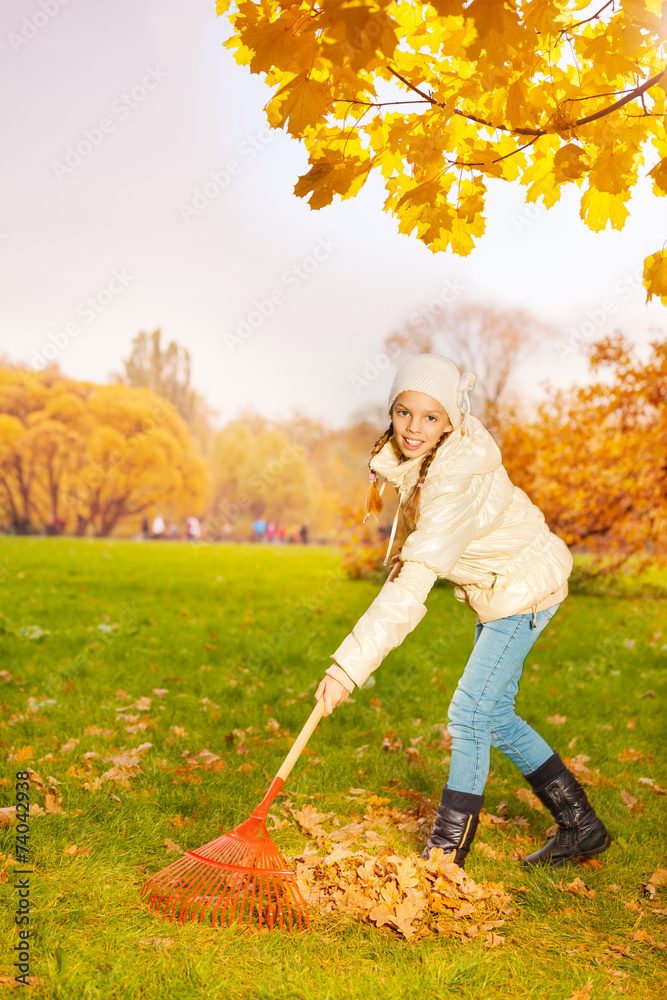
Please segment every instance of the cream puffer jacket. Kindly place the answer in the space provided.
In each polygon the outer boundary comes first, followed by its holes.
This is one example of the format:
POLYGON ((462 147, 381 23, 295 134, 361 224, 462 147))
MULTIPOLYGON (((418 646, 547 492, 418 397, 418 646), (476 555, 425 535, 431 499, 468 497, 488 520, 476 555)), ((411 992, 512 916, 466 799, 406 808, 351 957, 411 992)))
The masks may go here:
MULTIPOLYGON (((400 644, 422 619, 427 610, 423 602, 436 579, 445 578, 455 584, 454 596, 474 610, 482 623, 517 614, 536 612, 561 602, 568 594, 567 582, 574 560, 565 543, 550 531, 540 510, 532 503, 524 491, 512 484, 502 462, 499 446, 478 418, 466 413, 460 425, 437 450, 423 485, 418 523, 408 534, 401 552, 402 569, 394 580, 386 582, 375 600, 333 655, 334 664, 325 672, 339 680, 351 692, 356 684, 360 688, 389 652, 400 644)), ((401 510, 405 506, 418 480, 422 456, 401 461, 401 454, 391 438, 371 461, 369 466, 397 488, 401 510)))

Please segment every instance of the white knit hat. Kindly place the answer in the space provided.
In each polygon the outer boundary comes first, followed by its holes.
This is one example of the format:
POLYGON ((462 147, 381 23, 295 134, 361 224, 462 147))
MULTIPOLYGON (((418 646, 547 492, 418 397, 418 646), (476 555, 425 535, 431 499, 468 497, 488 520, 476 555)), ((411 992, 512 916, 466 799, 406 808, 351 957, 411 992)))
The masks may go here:
POLYGON ((415 391, 424 393, 435 399, 442 405, 455 429, 460 425, 464 414, 471 412, 469 393, 476 383, 476 376, 470 371, 462 375, 454 362, 447 358, 434 354, 420 354, 407 360, 401 365, 396 373, 389 396, 389 409, 390 413, 396 397, 403 391, 415 391))

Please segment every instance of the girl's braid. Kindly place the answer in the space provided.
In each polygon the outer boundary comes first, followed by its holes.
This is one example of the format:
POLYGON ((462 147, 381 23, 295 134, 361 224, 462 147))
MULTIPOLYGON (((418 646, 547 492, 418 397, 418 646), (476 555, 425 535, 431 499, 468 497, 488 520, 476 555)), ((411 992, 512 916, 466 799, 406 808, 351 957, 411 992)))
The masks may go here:
MULTIPOLYGON (((373 514, 376 516, 380 513, 383 507, 383 502, 377 484, 377 476, 375 472, 371 470, 369 479, 370 479, 365 505, 364 516, 364 521, 369 514, 373 514)), ((393 434, 393 420, 386 431, 378 438, 373 447, 369 459, 369 468, 370 466, 370 461, 384 446, 393 434)))
POLYGON ((420 466, 419 478, 407 504, 404 509, 404 514, 410 525, 416 525, 419 516, 421 496, 421 490, 431 464, 440 446, 446 439, 452 431, 444 431, 429 453, 425 455, 420 466))

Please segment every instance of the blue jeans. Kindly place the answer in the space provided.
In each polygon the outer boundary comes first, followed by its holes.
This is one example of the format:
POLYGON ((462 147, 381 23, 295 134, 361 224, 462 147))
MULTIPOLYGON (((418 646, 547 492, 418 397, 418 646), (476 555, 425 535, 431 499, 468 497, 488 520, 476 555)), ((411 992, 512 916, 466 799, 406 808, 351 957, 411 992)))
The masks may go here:
POLYGON ((491 746, 498 748, 525 774, 532 773, 553 754, 553 750, 528 724, 515 714, 515 700, 525 659, 537 639, 561 605, 557 604, 536 614, 536 627, 531 628, 532 613, 514 615, 484 624, 476 622, 474 647, 449 707, 449 729, 452 739, 451 764, 447 787, 457 791, 479 794, 483 792, 488 776, 491 746))

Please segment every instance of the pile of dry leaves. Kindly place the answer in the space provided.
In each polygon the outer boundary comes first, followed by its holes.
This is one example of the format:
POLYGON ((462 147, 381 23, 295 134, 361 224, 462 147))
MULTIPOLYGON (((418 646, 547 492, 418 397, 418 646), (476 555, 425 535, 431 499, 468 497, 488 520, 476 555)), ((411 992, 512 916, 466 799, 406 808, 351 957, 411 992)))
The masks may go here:
MULTIPOLYGON (((413 809, 405 811, 387 805, 390 800, 371 795, 364 800, 365 814, 342 827, 334 813, 319 813, 311 804, 295 810, 286 802, 282 814, 290 815, 323 850, 321 854, 305 853, 293 859, 298 885, 307 905, 324 913, 345 913, 379 926, 387 926, 408 939, 416 939, 433 933, 459 937, 463 942, 479 938, 488 946, 502 944, 505 940, 495 932, 511 913, 511 901, 501 884, 474 881, 440 850, 432 852, 428 863, 416 855, 399 853, 386 844, 385 833, 391 828, 410 834, 418 833, 421 842, 426 827, 430 828, 434 813, 432 805, 418 793, 400 790, 417 801, 413 809), (328 833, 322 824, 332 820, 334 829, 328 833), (377 850, 376 856, 366 852, 367 846, 377 850)), ((353 798, 367 795, 363 789, 350 789, 353 798)))
POLYGON ((481 938, 486 946, 503 944, 505 940, 494 931, 503 924, 511 909, 511 901, 500 883, 476 883, 441 850, 431 851, 431 860, 382 852, 374 857, 363 850, 354 852, 339 846, 323 858, 313 854, 305 854, 295 858, 298 887, 307 905, 324 913, 338 912, 352 915, 379 926, 387 925, 411 941, 433 933, 459 937, 463 942, 481 938))

